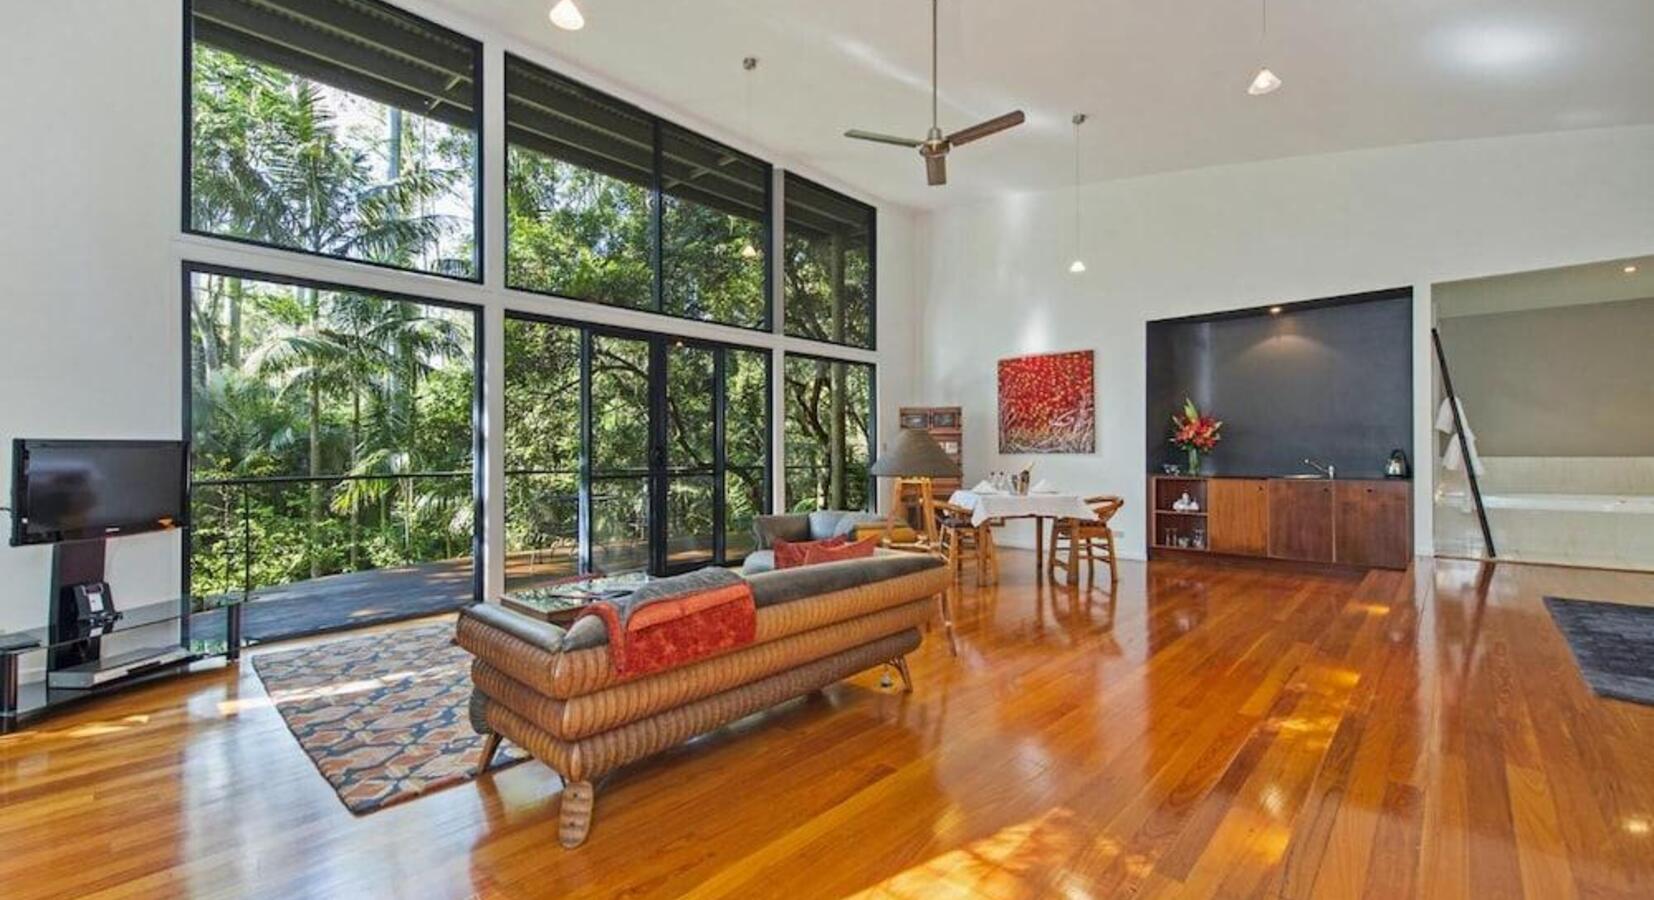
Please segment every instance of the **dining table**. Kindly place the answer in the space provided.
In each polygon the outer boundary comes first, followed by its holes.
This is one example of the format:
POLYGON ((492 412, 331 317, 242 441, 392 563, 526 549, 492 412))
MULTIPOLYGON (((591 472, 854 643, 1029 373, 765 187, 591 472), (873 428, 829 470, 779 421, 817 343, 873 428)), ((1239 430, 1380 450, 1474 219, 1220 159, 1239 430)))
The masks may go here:
POLYGON ((986 522, 1026 518, 1034 521, 1036 544, 1036 576, 1044 575, 1046 520, 1071 519, 1094 521, 1097 517, 1082 495, 1059 492, 1032 490, 1025 494, 996 490, 984 490, 979 488, 956 490, 948 500, 954 505, 970 510, 972 524, 978 526, 986 522))

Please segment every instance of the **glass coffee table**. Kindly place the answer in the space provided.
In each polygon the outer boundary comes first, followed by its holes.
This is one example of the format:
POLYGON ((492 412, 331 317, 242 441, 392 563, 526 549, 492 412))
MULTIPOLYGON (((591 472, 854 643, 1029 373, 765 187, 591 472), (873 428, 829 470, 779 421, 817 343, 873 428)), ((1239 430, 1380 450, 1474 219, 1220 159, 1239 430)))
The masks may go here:
POLYGON ((587 604, 599 600, 613 600, 628 596, 653 579, 646 573, 639 572, 614 575, 595 575, 544 586, 509 592, 501 596, 501 605, 516 612, 554 625, 567 626, 575 620, 587 604))

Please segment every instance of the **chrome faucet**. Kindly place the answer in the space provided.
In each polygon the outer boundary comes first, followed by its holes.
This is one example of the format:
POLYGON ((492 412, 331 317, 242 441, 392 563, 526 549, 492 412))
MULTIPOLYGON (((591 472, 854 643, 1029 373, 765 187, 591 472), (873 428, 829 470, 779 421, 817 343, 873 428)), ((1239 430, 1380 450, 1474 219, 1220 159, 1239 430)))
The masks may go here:
POLYGON ((1303 463, 1323 474, 1326 479, 1335 479, 1335 466, 1329 463, 1324 465, 1312 459, 1304 458, 1303 463))

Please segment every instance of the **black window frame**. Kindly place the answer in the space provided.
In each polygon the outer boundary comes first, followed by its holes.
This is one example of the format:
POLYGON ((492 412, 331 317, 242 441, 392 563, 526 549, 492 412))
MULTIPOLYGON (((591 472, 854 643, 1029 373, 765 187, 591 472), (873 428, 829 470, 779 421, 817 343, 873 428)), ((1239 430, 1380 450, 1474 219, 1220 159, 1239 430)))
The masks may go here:
MULTIPOLYGON (((544 75, 566 83, 604 102, 624 109, 650 124, 653 156, 649 185, 651 246, 651 288, 647 306, 627 306, 511 283, 511 223, 509 209, 502 206, 503 219, 501 226, 505 258, 502 288, 519 294, 564 299, 612 309, 632 310, 669 319, 761 333, 775 333, 780 326, 775 317, 776 252, 775 189, 775 165, 766 159, 741 150, 651 112, 646 109, 533 60, 506 51, 504 71, 508 72, 514 63, 537 70, 544 75), (762 317, 757 325, 743 325, 667 312, 664 305, 663 246, 663 129, 670 128, 736 156, 752 161, 764 170, 764 215, 762 223, 764 265, 762 317)), ((511 140, 509 136, 509 90, 502 92, 501 121, 503 125, 504 163, 509 178, 511 140)))
MULTIPOLYGON (((183 440, 188 444, 193 439, 193 352, 191 296, 193 275, 201 274, 254 280, 322 291, 366 294, 393 300, 468 312, 473 318, 472 353, 472 487, 473 509, 472 563, 473 596, 480 603, 486 594, 485 540, 487 525, 484 485, 487 463, 487 447, 485 423, 486 327, 486 309, 480 305, 419 296, 402 291, 354 286, 343 283, 185 259, 181 262, 182 384, 181 427, 183 440)), ((185 528, 181 542, 181 594, 191 597, 192 529, 185 528)), ((193 502, 193 477, 186 487, 186 502, 193 502)))
MULTIPOLYGON (((866 367, 870 373, 870 401, 868 413, 868 460, 869 474, 867 482, 868 511, 878 510, 877 476, 870 472, 878 458, 879 366, 877 362, 868 362, 816 353, 785 350, 779 371, 782 382, 781 440, 784 447, 786 440, 787 402, 785 393, 786 363, 795 357, 813 361, 866 367)), ((786 461, 780 474, 783 506, 791 510, 791 498, 786 495, 786 461)))
POLYGON ((377 261, 268 243, 259 240, 198 229, 192 222, 194 113, 194 0, 182 0, 182 141, 180 224, 182 233, 242 245, 264 248, 305 257, 333 260, 395 272, 434 277, 467 284, 483 285, 487 258, 485 204, 487 176, 485 140, 486 110, 484 76, 486 54, 483 42, 384 0, 361 0, 385 8, 395 14, 470 47, 473 55, 472 90, 476 144, 473 165, 473 274, 469 276, 401 266, 377 261))
MULTIPOLYGON (((671 342, 715 351, 714 440, 714 465, 713 520, 717 524, 711 561, 690 568, 738 566, 745 558, 727 558, 727 430, 724 420, 727 364, 723 351, 749 352, 764 358, 767 372, 765 397, 766 443, 763 465, 765 488, 760 515, 773 514, 777 473, 774 406, 780 372, 770 348, 728 340, 691 337, 678 334, 570 318, 516 308, 506 308, 504 319, 574 329, 579 335, 580 414, 581 445, 579 467, 576 472, 580 511, 577 532, 579 574, 591 574, 591 497, 593 475, 591 412, 592 344, 594 336, 648 342, 652 364, 658 364, 656 350, 671 342)), ((671 477, 670 469, 655 463, 659 450, 665 446, 666 379, 651 377, 649 389, 651 462, 641 473, 601 476, 611 478, 642 477, 652 482, 657 477, 671 477)), ((668 571, 663 558, 666 548, 653 546, 656 526, 666 521, 665 496, 648 486, 651 539, 649 570, 653 573, 668 571)))
MULTIPOLYGON (((869 303, 868 344, 864 346, 840 340, 820 338, 790 331, 786 320, 778 323, 778 332, 788 337, 820 344, 877 352, 879 335, 878 322, 878 207, 837 191, 792 170, 784 170, 782 190, 782 255, 786 255, 786 246, 788 182, 798 181, 808 188, 828 194, 849 204, 865 209, 868 214, 868 293, 869 303)), ((791 309, 791 303, 784 297, 784 309, 791 309)))

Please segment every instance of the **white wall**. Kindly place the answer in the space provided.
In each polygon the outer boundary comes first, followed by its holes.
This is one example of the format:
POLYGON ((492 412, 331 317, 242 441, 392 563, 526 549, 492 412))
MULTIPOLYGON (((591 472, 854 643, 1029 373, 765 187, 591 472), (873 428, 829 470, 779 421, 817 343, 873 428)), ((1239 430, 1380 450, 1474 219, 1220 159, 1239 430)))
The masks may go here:
MULTIPOLYGON (((1124 553, 1139 557, 1145 552, 1145 324, 1148 320, 1415 285, 1415 400, 1419 412, 1414 459, 1428 459, 1430 290, 1433 282, 1645 254, 1654 249, 1654 126, 1411 146, 1223 167, 1093 185, 1082 190, 1084 275, 1066 272, 1074 253, 1072 191, 1017 195, 929 217, 920 390, 924 403, 964 406, 966 478, 1036 462, 1036 473, 1075 491, 1118 493, 1126 497, 1124 553), (998 456, 995 360, 1025 353, 1089 348, 1097 350, 1099 452, 1086 456, 998 456)), ((1421 466, 1415 506, 1429 512, 1429 466, 1421 466)), ((1418 549, 1429 553, 1430 522, 1421 514, 1418 549)), ((1006 541, 1027 546, 1031 535, 1024 529, 1006 541)))
MULTIPOLYGON (((174 0, 56 0, 9 4, 0 55, 0 77, 12 106, 0 144, 0 329, 0 497, 10 498, 10 441, 16 437, 177 437, 182 429, 182 261, 189 260, 398 291, 482 306, 493 354, 487 389, 497 398, 502 311, 517 309, 783 349, 809 349, 880 365, 879 421, 893 423, 913 384, 916 220, 909 211, 862 194, 681 110, 672 109, 420 0, 399 0, 399 5, 486 42, 486 110, 503 109, 500 52, 508 51, 583 79, 666 117, 879 206, 879 353, 807 346, 809 342, 508 291, 500 286, 504 244, 490 231, 486 287, 181 235, 180 226, 182 4, 174 0)), ((111 542, 110 579, 122 604, 174 597, 180 582, 178 537, 160 534, 111 542)), ((0 630, 41 626, 47 614, 49 549, 0 547, 0 630)), ((500 221, 503 174, 498 117, 487 118, 488 223, 500 221)), ((498 480, 487 489, 492 537, 499 535, 498 480)), ((498 591, 504 573, 491 563, 488 583, 498 591)), ((487 464, 497 480, 501 467, 497 444, 487 464)), ((499 421, 498 400, 489 404, 489 421, 499 421)))

